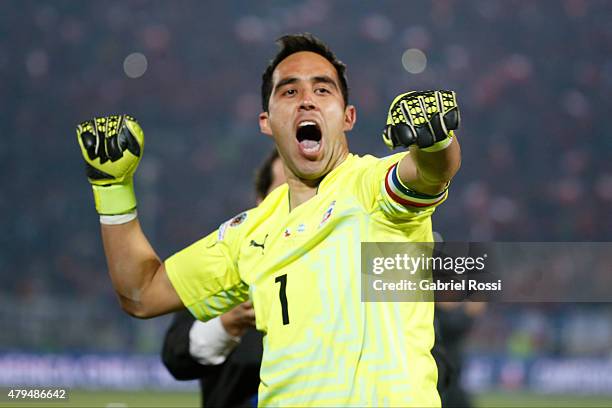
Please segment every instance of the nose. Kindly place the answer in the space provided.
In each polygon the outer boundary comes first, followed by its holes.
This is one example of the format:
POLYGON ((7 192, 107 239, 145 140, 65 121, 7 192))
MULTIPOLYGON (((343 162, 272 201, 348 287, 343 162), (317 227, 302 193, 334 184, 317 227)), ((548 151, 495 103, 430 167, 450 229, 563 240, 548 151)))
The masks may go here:
POLYGON ((313 100, 312 94, 308 92, 305 92, 300 104, 299 109, 308 111, 316 109, 316 106, 313 100))

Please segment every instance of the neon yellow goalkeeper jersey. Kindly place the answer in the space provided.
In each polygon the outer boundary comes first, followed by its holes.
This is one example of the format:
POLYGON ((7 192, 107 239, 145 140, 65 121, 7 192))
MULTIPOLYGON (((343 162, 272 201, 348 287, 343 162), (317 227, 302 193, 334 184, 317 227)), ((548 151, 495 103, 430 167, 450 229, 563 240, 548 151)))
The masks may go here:
POLYGON ((446 192, 436 196, 425 196, 414 192, 402 185, 396 174, 397 163, 406 152, 381 159, 351 155, 321 181, 316 196, 289 212, 288 185, 279 186, 258 207, 245 212, 222 224, 218 230, 169 258, 165 264, 169 278, 184 303, 199 320, 208 320, 251 298, 255 308, 257 329, 264 332, 264 352, 260 374, 259 405, 267 406, 440 406, 440 401, 436 388, 437 369, 430 352, 434 341, 433 319, 434 305, 429 302, 361 302, 360 242, 432 242, 431 217, 435 206, 446 199, 446 192))

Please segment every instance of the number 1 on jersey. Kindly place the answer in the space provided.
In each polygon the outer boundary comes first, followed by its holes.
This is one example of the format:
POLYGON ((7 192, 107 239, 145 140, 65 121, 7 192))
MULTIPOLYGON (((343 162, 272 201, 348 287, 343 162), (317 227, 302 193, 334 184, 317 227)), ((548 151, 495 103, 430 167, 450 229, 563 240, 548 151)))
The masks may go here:
POLYGON ((280 284, 279 296, 282 309, 283 325, 289 325, 288 306, 287 298, 286 294, 287 276, 286 274, 275 277, 275 282, 280 284))

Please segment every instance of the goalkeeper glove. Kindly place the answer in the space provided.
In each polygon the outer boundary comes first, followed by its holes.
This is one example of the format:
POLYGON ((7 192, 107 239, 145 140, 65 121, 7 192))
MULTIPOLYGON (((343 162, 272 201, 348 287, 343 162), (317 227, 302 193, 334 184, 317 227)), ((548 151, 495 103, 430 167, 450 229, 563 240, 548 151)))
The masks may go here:
POLYGON ((136 201, 133 186, 133 175, 142 156, 144 145, 144 135, 141 128, 134 118, 127 115, 115 115, 111 116, 95 118, 77 125, 77 138, 86 166, 86 172, 93 191, 96 209, 100 215, 116 215, 129 213, 136 208, 136 201))
POLYGON ((391 149, 401 146, 407 147, 414 144, 427 151, 437 151, 446 148, 452 140, 453 131, 459 127, 460 116, 455 92, 443 90, 435 91, 413 91, 399 95, 392 103, 389 109, 387 121, 383 134, 383 139, 386 145, 391 149))

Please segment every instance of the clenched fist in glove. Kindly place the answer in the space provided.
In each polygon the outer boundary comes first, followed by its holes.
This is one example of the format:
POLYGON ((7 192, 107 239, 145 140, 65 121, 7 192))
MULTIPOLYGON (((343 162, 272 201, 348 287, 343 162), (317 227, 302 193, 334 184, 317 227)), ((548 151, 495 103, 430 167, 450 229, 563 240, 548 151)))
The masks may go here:
POLYGON ((389 109, 387 121, 383 134, 383 139, 386 145, 391 149, 401 146, 407 147, 414 144, 427 151, 435 151, 443 149, 449 145, 453 136, 453 131, 459 127, 460 117, 455 91, 436 90, 434 91, 413 91, 402 94, 395 98, 389 109))
POLYGON ((133 186, 133 175, 142 156, 144 145, 144 135, 141 128, 134 118, 127 115, 114 115, 105 117, 101 117, 86 121, 77 126, 77 137, 86 166, 86 172, 93 189, 96 209, 100 215, 118 215, 128 213, 136 209, 136 201, 133 186))

